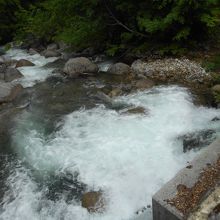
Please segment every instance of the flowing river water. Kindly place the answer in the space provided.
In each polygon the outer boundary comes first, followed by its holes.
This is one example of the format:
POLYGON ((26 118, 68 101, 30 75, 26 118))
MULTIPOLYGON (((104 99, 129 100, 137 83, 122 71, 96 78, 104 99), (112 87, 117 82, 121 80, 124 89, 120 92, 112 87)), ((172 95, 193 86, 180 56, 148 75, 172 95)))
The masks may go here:
POLYGON ((35 67, 24 67, 19 69, 25 77, 19 80, 24 87, 35 90, 31 98, 32 106, 18 114, 10 131, 10 142, 7 150, 0 151, 1 161, 0 166, 1 170, 0 215, 0 220, 118 220, 152 219, 152 208, 147 208, 143 214, 137 215, 136 211, 151 204, 152 195, 192 159, 200 151, 191 151, 183 153, 182 141, 178 137, 188 133, 208 129, 213 129, 219 132, 220 122, 211 120, 220 116, 219 110, 193 105, 193 95, 185 88, 178 86, 158 86, 151 89, 114 98, 114 103, 123 103, 125 109, 130 105, 143 107, 148 109, 148 114, 123 114, 124 108, 115 109, 109 107, 90 96, 95 87, 105 86, 105 80, 99 79, 66 81, 58 77, 54 80, 46 79, 52 75, 53 69, 42 67, 47 63, 56 59, 46 59, 38 55, 31 56, 21 50, 11 50, 7 54, 15 59, 25 58, 35 63, 35 67), (81 207, 80 196, 84 191, 93 191, 102 190, 106 201, 106 209, 104 213, 98 214, 89 214, 87 210, 81 207))

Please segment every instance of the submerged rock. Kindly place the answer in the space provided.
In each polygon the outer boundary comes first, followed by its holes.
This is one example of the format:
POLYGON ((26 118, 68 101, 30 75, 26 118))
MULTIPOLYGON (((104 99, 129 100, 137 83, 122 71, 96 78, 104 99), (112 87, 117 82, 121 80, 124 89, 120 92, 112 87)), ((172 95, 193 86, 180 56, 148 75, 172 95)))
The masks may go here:
POLYGON ((25 66, 35 66, 35 64, 25 59, 21 59, 17 62, 16 67, 17 68, 25 66))
POLYGON ((69 76, 73 78, 74 78, 85 73, 97 73, 98 71, 98 66, 90 61, 88 58, 82 57, 78 57, 80 58, 73 58, 67 61, 64 67, 64 73, 65 73, 69 76))
POLYGON ((93 192, 88 192, 83 195, 81 200, 82 206, 83 207, 87 209, 90 213, 98 212, 99 213, 103 213, 105 210, 105 201, 103 195, 104 194, 100 191, 91 191, 93 192))
POLYGON ((183 136, 182 136, 178 138, 183 140, 183 152, 185 152, 189 151, 193 149, 199 149, 206 146, 210 144, 214 141, 216 132, 214 130, 208 129, 210 130, 205 130, 199 131, 192 133, 187 134, 183 136))
POLYGON ((7 102, 13 101, 21 92, 23 88, 20 84, 15 85, 10 83, 0 82, 0 104, 7 102))
POLYGON ((107 71, 109 74, 122 75, 131 73, 131 69, 129 65, 122 63, 117 63, 112 65, 111 65, 107 71))
POLYGON ((129 107, 131 106, 125 103, 121 102, 119 102, 114 100, 110 97, 104 93, 102 92, 97 92, 97 93, 94 97, 98 99, 108 108, 113 109, 117 111, 125 108, 129 107))
POLYGON ((51 179, 49 182, 47 196, 49 199, 54 201, 64 198, 66 202, 71 202, 73 199, 77 201, 80 201, 86 189, 86 185, 78 180, 78 178, 79 174, 77 173, 71 174, 73 173, 66 172, 65 173, 61 173, 55 176, 51 176, 50 179, 51 179))

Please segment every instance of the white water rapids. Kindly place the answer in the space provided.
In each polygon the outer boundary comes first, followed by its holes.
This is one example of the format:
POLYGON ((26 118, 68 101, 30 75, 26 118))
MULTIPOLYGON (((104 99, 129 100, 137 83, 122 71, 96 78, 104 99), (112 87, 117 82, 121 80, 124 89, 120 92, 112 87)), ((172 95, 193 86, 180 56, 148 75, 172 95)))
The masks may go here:
MULTIPOLYGON (((182 150, 182 144, 178 137, 187 133, 205 129, 219 129, 219 122, 210 121, 215 117, 220 117, 220 113, 218 110, 195 106, 187 89, 177 86, 163 86, 126 96, 117 97, 115 101, 119 101, 148 109, 149 115, 126 115, 114 110, 108 109, 101 105, 91 109, 81 109, 65 116, 59 125, 57 131, 48 136, 43 133, 39 122, 36 125, 30 112, 25 112, 17 119, 17 127, 12 136, 13 148, 22 164, 17 164, 7 180, 9 188, 5 193, 0 213, 0 220, 106 220, 129 220, 137 219, 135 212, 141 208, 151 204, 152 195, 192 159, 198 152, 191 151, 184 154, 182 150), (72 173, 79 172, 79 180, 89 186, 90 191, 102 189, 107 202, 105 214, 89 214, 86 209, 82 208, 80 202, 75 201, 67 202, 61 198, 55 201, 50 200, 45 197, 46 187, 39 188, 35 178, 52 172, 67 172, 72 173), (36 170, 39 176, 35 177, 31 170, 36 170)), ((47 77, 35 76, 42 74, 40 65, 34 68, 28 68, 25 83, 29 82, 31 87, 32 80, 27 79, 29 75, 33 79, 43 79, 47 77)), ((151 214, 151 209, 147 209, 143 218, 148 220, 152 219, 151 214)), ((41 57, 32 58, 37 62, 43 62, 41 57)), ((21 68, 23 74, 27 71, 21 68)))

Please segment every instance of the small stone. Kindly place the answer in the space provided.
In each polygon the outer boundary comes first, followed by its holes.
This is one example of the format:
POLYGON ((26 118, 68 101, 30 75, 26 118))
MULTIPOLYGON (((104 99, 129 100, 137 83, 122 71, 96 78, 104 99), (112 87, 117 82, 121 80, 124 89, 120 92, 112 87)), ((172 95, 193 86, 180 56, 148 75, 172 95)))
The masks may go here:
POLYGON ((102 192, 100 191, 91 191, 93 192, 88 192, 83 195, 81 200, 82 206, 83 207, 85 208, 91 213, 97 212, 100 213, 104 212, 105 208, 105 203, 102 192))
POLYGON ((146 114, 146 109, 142 107, 137 107, 130 109, 122 113, 125 114, 146 114))

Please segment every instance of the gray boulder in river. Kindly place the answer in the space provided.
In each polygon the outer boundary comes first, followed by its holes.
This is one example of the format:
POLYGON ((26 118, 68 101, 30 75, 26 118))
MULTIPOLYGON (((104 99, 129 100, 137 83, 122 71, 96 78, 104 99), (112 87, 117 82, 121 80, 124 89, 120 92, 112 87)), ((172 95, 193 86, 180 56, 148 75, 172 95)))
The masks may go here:
POLYGON ((61 53, 57 51, 53 50, 46 50, 41 53, 44 57, 45 55, 45 58, 53 57, 57 57, 61 56, 61 53))
POLYGON ((17 62, 16 67, 16 68, 26 66, 35 66, 35 64, 25 59, 21 59, 17 62))
POLYGON ((0 80, 0 104, 7 102, 13 101, 21 92, 23 88, 20 84, 16 84, 1 82, 0 80))
POLYGON ((52 43, 47 46, 47 50, 55 50, 59 49, 59 47, 57 43, 52 43))
POLYGON ((107 71, 109 74, 121 75, 128 74, 131 72, 131 69, 129 65, 122 63, 118 63, 111 65, 107 71))
POLYGON ((16 79, 23 77, 23 76, 20 71, 15 68, 10 67, 8 68, 7 68, 5 72, 4 77, 5 82, 10 82, 16 79))
POLYGON ((68 60, 65 65, 63 71, 69 76, 73 78, 78 77, 76 76, 83 75, 85 73, 97 73, 98 71, 98 66, 90 61, 88 58, 83 57, 79 57, 77 58, 73 58, 68 60))
POLYGON ((6 82, 10 82, 16 79, 23 77, 23 76, 20 72, 20 71, 15 68, 11 67, 7 67, 7 65, 6 64, 2 64, 1 66, 0 64, 0 80, 2 80, 6 82))

